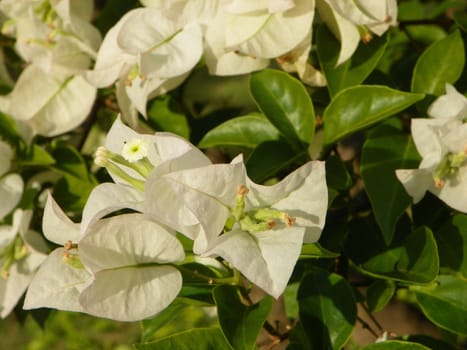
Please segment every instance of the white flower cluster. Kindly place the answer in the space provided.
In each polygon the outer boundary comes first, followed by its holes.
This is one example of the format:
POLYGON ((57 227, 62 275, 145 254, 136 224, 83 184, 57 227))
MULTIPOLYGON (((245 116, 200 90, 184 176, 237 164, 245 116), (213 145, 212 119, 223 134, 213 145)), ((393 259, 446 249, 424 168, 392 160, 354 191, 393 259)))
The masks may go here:
POLYGON ((157 314, 175 299, 183 284, 180 264, 184 261, 186 252, 176 235, 177 231, 193 241, 193 252, 188 253, 200 258, 220 258, 226 268, 236 271, 237 283, 242 283, 238 276, 242 275, 248 280, 276 298, 284 291, 300 253, 302 244, 317 241, 323 228, 327 206, 327 189, 323 162, 315 161, 307 163, 273 186, 257 185, 248 179, 241 155, 228 164, 212 164, 204 154, 184 139, 168 133, 157 133, 153 135, 138 134, 117 119, 107 137, 106 144, 96 152, 96 163, 106 167, 115 182, 99 184, 92 192, 85 207, 81 223, 76 225, 68 218, 49 195, 43 217, 43 234, 51 241, 62 246, 51 253, 35 275, 27 291, 24 308, 48 307, 83 312, 102 317, 125 321, 141 320, 157 314), (131 209, 131 213, 107 216, 122 209, 131 209))
MULTIPOLYGON (((17 53, 27 64, 14 85, 11 93, 0 99, 0 110, 14 118, 19 124, 23 125, 25 140, 36 134, 52 136, 71 130, 83 122, 88 115, 95 100, 96 88, 89 84, 80 74, 90 66, 95 57, 101 41, 101 36, 98 30, 89 23, 94 9, 94 2, 90 0, 73 1, 67 0, 33 1, 29 0, 1 0, 0 11, 9 18, 2 25, 2 33, 15 39, 15 48, 17 53)), ((12 81, 6 77, 7 81, 12 81)))
POLYGON ((396 0, 375 1, 361 0, 316 0, 281 0, 263 0, 259 1, 235 0, 143 0, 144 8, 138 8, 128 12, 106 35, 99 51, 94 69, 86 73, 86 78, 96 87, 104 87, 116 82, 117 96, 122 113, 130 125, 134 125, 136 116, 134 108, 145 116, 147 100, 178 86, 203 57, 210 73, 216 75, 238 75, 262 69, 274 58, 287 72, 297 72, 302 80, 312 85, 325 85, 325 78, 307 62, 311 47, 312 24, 316 6, 322 17, 342 43, 339 64, 349 58, 355 50, 362 36, 368 40, 371 36, 370 31, 378 35, 383 34, 390 25, 394 25, 397 14, 396 0))
POLYGON ((415 203, 419 202, 424 196, 427 191, 431 192, 452 208, 467 214, 467 98, 455 90, 453 86, 446 84, 446 94, 437 98, 428 110, 429 118, 412 119, 411 132, 419 154, 423 157, 418 169, 401 169, 396 171, 397 176, 415 203))

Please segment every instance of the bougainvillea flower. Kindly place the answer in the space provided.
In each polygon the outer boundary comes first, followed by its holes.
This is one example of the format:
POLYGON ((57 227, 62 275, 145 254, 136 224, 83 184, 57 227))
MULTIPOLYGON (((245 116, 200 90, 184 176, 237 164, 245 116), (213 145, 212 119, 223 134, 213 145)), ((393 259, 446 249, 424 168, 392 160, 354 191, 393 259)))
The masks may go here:
POLYGON ((116 216, 101 220, 91 227, 79 243, 79 253, 82 263, 93 275, 93 279, 80 294, 79 301, 86 312, 96 316, 123 321, 134 321, 143 319, 153 316, 164 309, 175 299, 182 286, 182 277, 179 271, 172 263, 184 260, 184 251, 182 246, 175 236, 175 232, 168 229, 140 214, 135 213, 116 216))

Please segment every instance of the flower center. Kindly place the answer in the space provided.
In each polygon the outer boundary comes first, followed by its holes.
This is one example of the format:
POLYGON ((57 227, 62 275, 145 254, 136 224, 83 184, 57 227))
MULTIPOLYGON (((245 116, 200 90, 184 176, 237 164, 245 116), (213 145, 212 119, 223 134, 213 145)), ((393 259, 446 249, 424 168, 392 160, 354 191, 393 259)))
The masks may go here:
POLYGON ((116 176, 129 183, 139 190, 144 191, 145 180, 154 167, 147 158, 148 152, 148 147, 146 141, 139 139, 134 139, 128 142, 124 142, 121 155, 114 153, 103 147, 99 147, 94 154, 94 161, 98 166, 105 167, 111 174, 116 176))
POLYGON ((257 208, 245 211, 245 200, 249 191, 247 187, 241 184, 237 189, 237 194, 234 205, 231 209, 231 215, 228 219, 224 227, 224 232, 231 231, 236 222, 240 226, 241 230, 252 233, 270 230, 281 223, 291 227, 295 222, 295 218, 290 216, 285 212, 275 209, 267 207, 257 208))
POLYGON ((0 259, 3 259, 3 261, 0 273, 3 279, 8 278, 10 269, 13 264, 14 263, 19 261, 26 257, 29 253, 28 247, 24 244, 23 240, 19 234, 0 252, 0 259))
POLYGON ((443 158, 435 170, 433 178, 437 188, 441 188, 444 186, 445 182, 449 176, 455 175, 460 168, 467 163, 467 145, 463 151, 456 153, 448 152, 443 158))
POLYGON ((83 269, 84 267, 81 261, 80 260, 78 252, 78 245, 71 242, 72 241, 67 241, 64 245, 65 252, 64 252, 63 256, 63 260, 69 265, 74 268, 79 269, 83 269))

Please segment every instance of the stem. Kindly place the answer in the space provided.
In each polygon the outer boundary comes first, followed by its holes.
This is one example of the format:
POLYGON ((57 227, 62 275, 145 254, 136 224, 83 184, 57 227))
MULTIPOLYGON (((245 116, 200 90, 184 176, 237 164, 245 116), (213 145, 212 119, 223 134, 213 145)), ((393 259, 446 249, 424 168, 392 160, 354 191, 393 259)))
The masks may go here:
POLYGON ((198 272, 198 271, 187 268, 180 265, 174 265, 180 272, 195 278, 202 280, 206 282, 210 285, 219 284, 227 284, 232 285, 241 286, 241 280, 239 272, 237 270, 233 270, 233 275, 229 277, 224 277, 218 278, 206 275, 198 272))
POLYGON ((368 330, 371 334, 375 336, 375 338, 378 338, 378 335, 371 327, 367 322, 358 316, 357 315, 357 320, 361 323, 363 328, 368 330))
POLYGON ((380 332, 382 333, 384 330, 380 323, 377 321, 373 314, 372 314, 364 303, 360 303, 361 307, 363 308, 365 312, 372 321, 377 327, 380 332))

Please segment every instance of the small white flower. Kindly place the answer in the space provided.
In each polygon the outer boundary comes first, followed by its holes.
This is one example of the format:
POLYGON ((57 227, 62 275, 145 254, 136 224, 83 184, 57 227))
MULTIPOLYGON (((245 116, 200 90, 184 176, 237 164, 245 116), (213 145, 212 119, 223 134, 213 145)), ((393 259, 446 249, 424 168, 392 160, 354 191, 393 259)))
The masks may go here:
POLYGON ((467 124, 465 120, 467 116, 467 99, 450 85, 446 83, 446 94, 439 97, 429 106, 428 113, 433 119, 412 119, 411 131, 413 139, 419 153, 423 158, 418 169, 396 169, 396 175, 416 204, 424 197, 426 191, 430 191, 451 207, 467 214, 467 124))
POLYGON ((147 144, 144 140, 140 139, 134 139, 126 143, 125 141, 125 143, 122 150, 122 156, 127 160, 132 163, 140 160, 147 157, 148 153, 148 149, 147 144))

